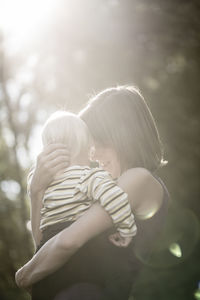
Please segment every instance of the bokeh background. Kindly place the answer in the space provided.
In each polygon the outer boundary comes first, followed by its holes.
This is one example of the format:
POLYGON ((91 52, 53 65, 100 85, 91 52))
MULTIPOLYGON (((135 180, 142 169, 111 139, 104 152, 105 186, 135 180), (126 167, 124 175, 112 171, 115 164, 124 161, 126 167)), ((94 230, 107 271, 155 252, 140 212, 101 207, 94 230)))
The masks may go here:
POLYGON ((33 247, 30 231, 29 202, 26 192, 26 178, 29 167, 41 149, 40 132, 41 126, 50 113, 57 109, 64 108, 77 113, 92 95, 107 87, 125 84, 134 84, 141 89, 156 119, 165 149, 165 157, 168 161, 168 165, 160 171, 160 175, 168 187, 171 197, 171 202, 168 220, 162 238, 156 247, 152 260, 146 261, 139 252, 137 257, 145 263, 140 276, 134 283, 131 299, 138 300, 160 299, 165 300, 180 300, 200 299, 200 225, 199 221, 200 211, 199 175, 200 139, 200 0, 88 0, 0 0, 0 300, 29 299, 29 295, 15 286, 14 279, 14 272, 33 255, 33 247))

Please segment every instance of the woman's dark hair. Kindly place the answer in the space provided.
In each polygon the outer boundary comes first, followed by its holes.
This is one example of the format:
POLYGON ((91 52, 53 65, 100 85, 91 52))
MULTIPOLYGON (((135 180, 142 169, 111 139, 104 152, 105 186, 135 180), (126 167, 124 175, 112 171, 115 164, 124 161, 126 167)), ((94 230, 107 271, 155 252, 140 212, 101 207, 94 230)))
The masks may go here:
POLYGON ((130 168, 141 167, 154 171, 164 164, 162 147, 158 132, 152 115, 142 95, 135 87, 129 86, 121 86, 119 87, 106 89, 95 96, 91 99, 86 107, 81 111, 79 115, 86 123, 95 141, 96 142, 103 146, 113 147, 117 152, 120 162, 122 170, 123 171, 130 168))

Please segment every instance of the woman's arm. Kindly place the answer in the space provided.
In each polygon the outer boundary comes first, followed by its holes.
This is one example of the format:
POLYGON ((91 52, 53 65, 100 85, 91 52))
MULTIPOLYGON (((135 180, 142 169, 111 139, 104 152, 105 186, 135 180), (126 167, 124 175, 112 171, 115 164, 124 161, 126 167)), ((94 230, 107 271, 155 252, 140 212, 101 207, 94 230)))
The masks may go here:
POLYGON ((41 210, 42 206, 42 201, 44 193, 44 192, 40 191, 42 192, 34 193, 30 192, 31 204, 31 218, 32 236, 35 243, 35 249, 39 245, 42 237, 42 233, 40 229, 41 210))
POLYGON ((18 270, 15 277, 17 285, 20 287, 26 288, 50 274, 57 270, 60 267, 80 248, 90 239, 113 226, 112 220, 103 208, 96 202, 87 212, 69 227, 65 229, 52 238, 44 244, 28 263, 18 270))
MULTIPOLYGON (((46 243, 23 268, 18 271, 16 275, 16 281, 19 287, 27 287, 40 280, 56 270, 61 266, 84 244, 90 239, 104 231, 112 226, 112 220, 103 208, 96 202, 86 213, 69 227, 58 234, 46 243)), ((130 170, 123 174, 119 180, 119 185, 127 192, 133 209, 139 214, 143 216, 149 216, 152 211, 156 212, 160 207, 162 200, 162 189, 160 185, 148 171, 144 169, 137 168, 130 170), (147 204, 152 201, 154 204, 147 204), (145 205, 142 204, 144 200, 145 205)))
POLYGON ((45 191, 48 186, 53 180, 56 174, 60 172, 65 168, 69 166, 69 154, 68 150, 64 144, 50 144, 44 149, 38 157, 32 178, 30 186, 31 210, 31 218, 32 234, 36 248, 39 244, 42 236, 42 234, 39 227, 40 223, 42 203, 43 196, 45 191))

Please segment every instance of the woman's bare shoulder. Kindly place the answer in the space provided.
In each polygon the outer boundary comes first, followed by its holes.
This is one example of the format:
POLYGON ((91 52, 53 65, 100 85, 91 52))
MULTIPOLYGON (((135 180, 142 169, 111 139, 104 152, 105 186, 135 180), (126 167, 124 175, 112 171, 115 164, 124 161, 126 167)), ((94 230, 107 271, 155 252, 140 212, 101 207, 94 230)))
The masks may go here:
POLYGON ((124 182, 124 184, 126 183, 128 187, 130 184, 130 188, 133 186, 144 184, 146 185, 146 184, 154 186, 160 186, 160 184, 151 173, 150 171, 144 168, 132 168, 127 170, 119 177, 118 181, 120 182, 124 182))
POLYGON ((118 181, 119 186, 127 193, 130 200, 133 208, 137 213, 138 216, 148 215, 155 214, 161 206, 163 197, 163 188, 160 183, 151 173, 151 172, 146 169, 142 168, 132 168, 123 173, 119 178, 118 181))

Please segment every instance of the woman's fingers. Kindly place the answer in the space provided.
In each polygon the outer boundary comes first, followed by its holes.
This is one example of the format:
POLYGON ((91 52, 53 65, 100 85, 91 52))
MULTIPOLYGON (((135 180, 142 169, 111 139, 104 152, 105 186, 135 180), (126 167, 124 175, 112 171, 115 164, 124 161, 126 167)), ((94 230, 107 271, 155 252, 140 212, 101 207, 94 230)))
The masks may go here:
POLYGON ((46 155, 50 154, 55 151, 60 150, 64 150, 68 152, 69 152, 67 146, 65 144, 59 143, 54 143, 50 144, 44 147, 43 153, 46 155))
POLYGON ((49 144, 38 156, 37 161, 32 180, 31 185, 31 190, 33 193, 36 192, 44 191, 47 187, 53 180, 57 174, 58 173, 62 171, 66 168, 69 167, 70 161, 70 157, 69 152, 67 148, 64 144, 49 144))
POLYGON ((69 161, 59 161, 59 158, 57 162, 53 167, 50 168, 51 175, 53 178, 57 175, 64 171, 64 168, 65 170, 68 166, 69 168, 69 161))
POLYGON ((37 164, 42 164, 42 165, 49 162, 54 160, 55 158, 59 157, 63 157, 64 160, 69 161, 69 156, 70 158, 69 151, 66 147, 61 144, 61 147, 60 144, 54 144, 56 145, 51 144, 53 145, 48 145, 38 156, 37 160, 37 164))
POLYGON ((49 170, 50 169, 54 169, 56 166, 61 164, 62 166, 64 163, 65 167, 68 167, 70 163, 70 157, 66 155, 64 155, 60 152, 61 153, 57 153, 57 156, 53 156, 50 158, 49 158, 45 161, 43 161, 44 167, 49 170))

